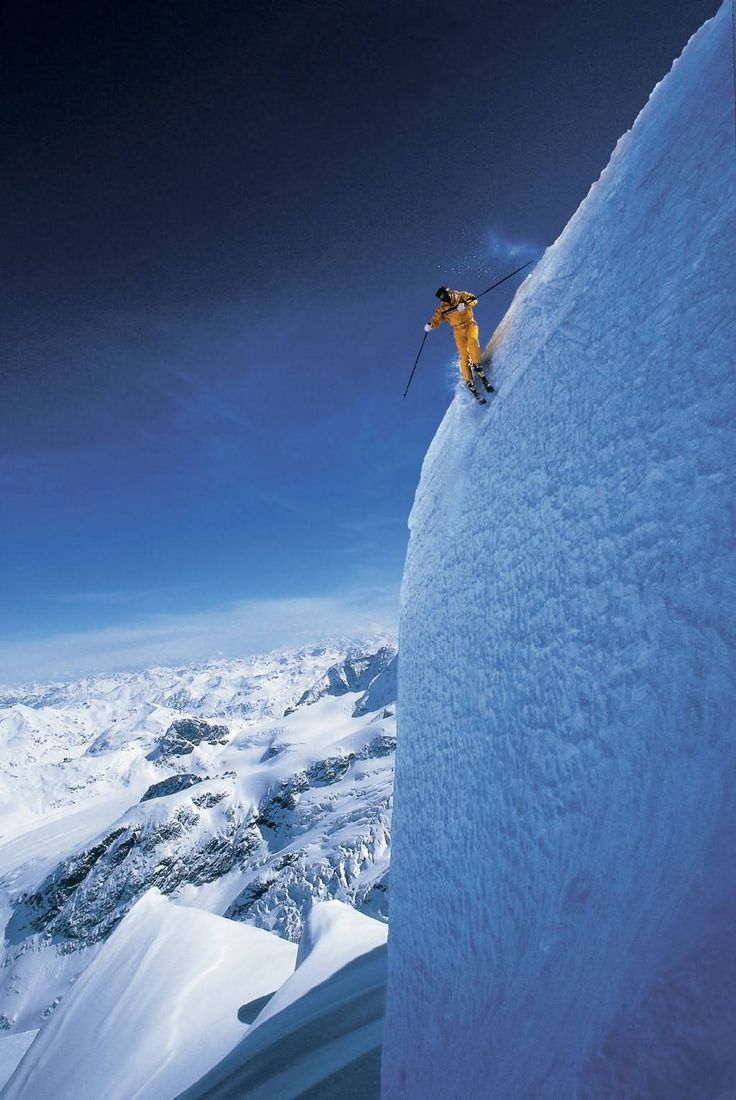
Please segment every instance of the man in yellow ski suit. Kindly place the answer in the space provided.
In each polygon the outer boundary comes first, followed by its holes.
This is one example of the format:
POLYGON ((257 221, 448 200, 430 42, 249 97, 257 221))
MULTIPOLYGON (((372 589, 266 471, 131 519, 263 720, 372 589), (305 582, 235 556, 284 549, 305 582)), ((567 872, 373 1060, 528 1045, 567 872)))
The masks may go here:
POLYGON ((460 371, 467 386, 476 399, 481 400, 473 376, 474 370, 489 393, 494 391, 488 380, 481 365, 481 352, 479 344, 479 330, 473 314, 473 307, 477 304, 477 300, 471 293, 440 287, 435 295, 441 302, 424 328, 428 333, 446 320, 452 329, 458 351, 460 371))

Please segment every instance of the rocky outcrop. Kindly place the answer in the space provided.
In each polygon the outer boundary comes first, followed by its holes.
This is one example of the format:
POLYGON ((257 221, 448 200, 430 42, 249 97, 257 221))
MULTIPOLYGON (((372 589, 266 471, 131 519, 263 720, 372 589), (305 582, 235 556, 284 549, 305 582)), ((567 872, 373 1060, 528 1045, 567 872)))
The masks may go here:
POLYGON ((143 817, 114 829, 97 843, 61 862, 35 892, 22 894, 16 901, 5 933, 8 944, 15 944, 40 933, 48 940, 64 943, 67 949, 92 944, 107 938, 128 910, 153 885, 167 895, 175 894, 183 885, 200 885, 211 882, 239 867, 243 868, 264 842, 251 814, 232 804, 220 811, 212 822, 202 821, 202 812, 226 798, 226 793, 207 792, 209 799, 199 795, 200 807, 192 797, 179 804, 170 816, 143 817))
POLYGON ((331 756, 315 763, 271 788, 259 805, 255 822, 269 847, 266 857, 262 848, 250 864, 254 872, 225 915, 233 919, 247 921, 296 941, 302 933, 302 915, 308 898, 339 898, 381 919, 388 919, 388 886, 387 871, 390 840, 391 788, 382 785, 371 791, 368 803, 347 793, 339 786, 357 763, 381 760, 395 751, 395 737, 382 731, 358 752, 331 756), (330 834, 346 837, 345 842, 333 844, 328 850, 316 850, 310 831, 323 820, 329 807, 330 834), (359 841, 354 835, 357 822, 361 823, 359 841))
POLYGON ((382 670, 375 676, 362 696, 356 703, 353 712, 354 717, 384 709, 394 705, 397 697, 398 653, 394 654, 382 670))
POLYGON ((396 651, 393 646, 383 646, 376 653, 352 656, 331 666, 323 676, 301 696, 295 707, 287 709, 286 714, 292 713, 297 707, 311 705, 327 695, 339 697, 346 694, 360 691, 366 693, 371 684, 387 667, 395 657, 396 651))
POLYGON ((157 762, 179 756, 191 754, 196 746, 204 743, 225 745, 230 737, 228 726, 217 724, 212 724, 202 719, 192 717, 174 720, 154 749, 149 753, 148 758, 157 762))
MULTIPOLYGON (((382 732, 372 739, 367 746, 355 756, 359 759, 377 759, 391 755, 396 749, 396 736, 385 732, 382 732)), ((391 715, 385 715, 387 718, 391 715)))
MULTIPOLYGON (((390 795, 371 806, 371 822, 365 828, 359 844, 338 845, 317 854, 308 846, 275 852, 257 866, 254 874, 224 915, 232 919, 246 921, 298 943, 303 930, 303 918, 311 900, 337 898, 379 919, 388 919, 388 854, 390 843, 390 795)), ((354 810, 337 816, 335 827, 337 831, 354 829, 356 814, 354 810)))
POLYGON ((356 755, 352 754, 333 756, 314 763, 307 769, 297 773, 270 790, 260 805, 255 824, 268 829, 281 831, 290 829, 290 815, 298 807, 300 795, 311 788, 328 786, 339 782, 347 773, 356 755))
POLYGON ((148 788, 140 800, 141 803, 154 799, 163 797, 183 791, 203 781, 202 777, 189 773, 171 775, 166 779, 152 785, 148 788))

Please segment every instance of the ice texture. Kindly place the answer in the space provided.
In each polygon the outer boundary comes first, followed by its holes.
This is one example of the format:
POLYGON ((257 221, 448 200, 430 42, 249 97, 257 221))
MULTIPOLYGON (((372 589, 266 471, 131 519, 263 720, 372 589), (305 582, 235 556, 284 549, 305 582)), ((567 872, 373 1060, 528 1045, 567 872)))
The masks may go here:
POLYGON ((399 723, 383 1094, 387 1098, 663 1098, 732 1096, 736 1081, 736 713, 734 623, 736 563, 733 517, 736 476, 736 171, 730 3, 700 29, 653 95, 564 232, 523 285, 490 346, 498 397, 484 410, 459 390, 426 456, 412 514, 400 620, 399 723))

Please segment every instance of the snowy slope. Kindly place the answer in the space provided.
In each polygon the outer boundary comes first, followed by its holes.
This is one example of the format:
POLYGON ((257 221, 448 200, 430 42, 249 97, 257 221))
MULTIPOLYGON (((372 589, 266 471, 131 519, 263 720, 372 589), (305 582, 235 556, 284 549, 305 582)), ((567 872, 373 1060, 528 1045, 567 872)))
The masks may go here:
POLYGON ((736 189, 729 4, 699 31, 652 97, 566 230, 523 285, 491 346, 498 398, 484 411, 459 392, 426 457, 412 515, 401 611, 400 709, 384 1079, 385 1097, 718 1098, 736 1088, 736 959, 733 953, 736 887, 736 704, 733 619, 736 571, 733 506, 736 472, 736 189))
POLYGON ((14 734, 0 739, 0 759, 8 776, 5 824, 7 841, 0 845, 0 915, 5 941, 0 978, 0 1026, 19 1033, 45 1024, 126 914, 153 885, 175 902, 246 922, 298 943, 305 909, 312 898, 339 898, 385 920, 395 737, 394 705, 367 705, 354 714, 374 683, 381 680, 395 650, 382 638, 363 643, 335 643, 239 661, 215 661, 182 669, 152 669, 118 676, 4 692, 0 720, 14 734), (345 681, 358 666, 362 674, 354 681, 345 681), (315 697, 309 704, 299 702, 310 690, 315 697))
POLYGON ((2 1089, 12 1075, 38 1033, 37 1031, 30 1031, 0 1037, 0 1089, 2 1089))
POLYGON ((305 995, 311 989, 325 981, 355 958, 386 943, 388 931, 387 925, 367 917, 341 902, 334 900, 314 904, 310 909, 299 944, 295 972, 275 994, 253 1023, 255 1028, 305 995))
POLYGON ((80 1097, 104 1096, 108 1100, 173 1097, 202 1075, 241 1040, 248 1029, 238 1018, 239 1007, 276 990, 294 970, 297 947, 267 932, 194 909, 173 905, 153 889, 136 904, 35 1040, 3 1094, 4 1099, 51 1096, 58 1100, 76 1100, 80 1097))
POLYGON ((267 1003, 240 1044, 184 1095, 187 1099, 234 1100, 246 1096, 253 1100, 291 1100, 301 1095, 318 1096, 325 1100, 373 1100, 378 1096, 385 988, 387 927, 337 901, 316 903, 311 910, 299 947, 296 971, 267 1003))

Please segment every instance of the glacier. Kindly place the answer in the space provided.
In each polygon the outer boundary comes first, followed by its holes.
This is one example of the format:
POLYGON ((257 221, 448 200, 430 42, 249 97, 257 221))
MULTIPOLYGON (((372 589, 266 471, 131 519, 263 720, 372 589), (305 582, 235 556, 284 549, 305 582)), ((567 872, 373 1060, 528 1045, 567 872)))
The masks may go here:
POLYGON ((734 491, 736 484, 736 180, 731 5, 727 3, 697 33, 651 97, 565 230, 522 285, 489 347, 497 396, 486 411, 458 390, 424 461, 412 514, 402 594, 389 969, 382 1084, 384 1098, 708 1098, 733 1096, 736 1085, 736 747, 734 491))

